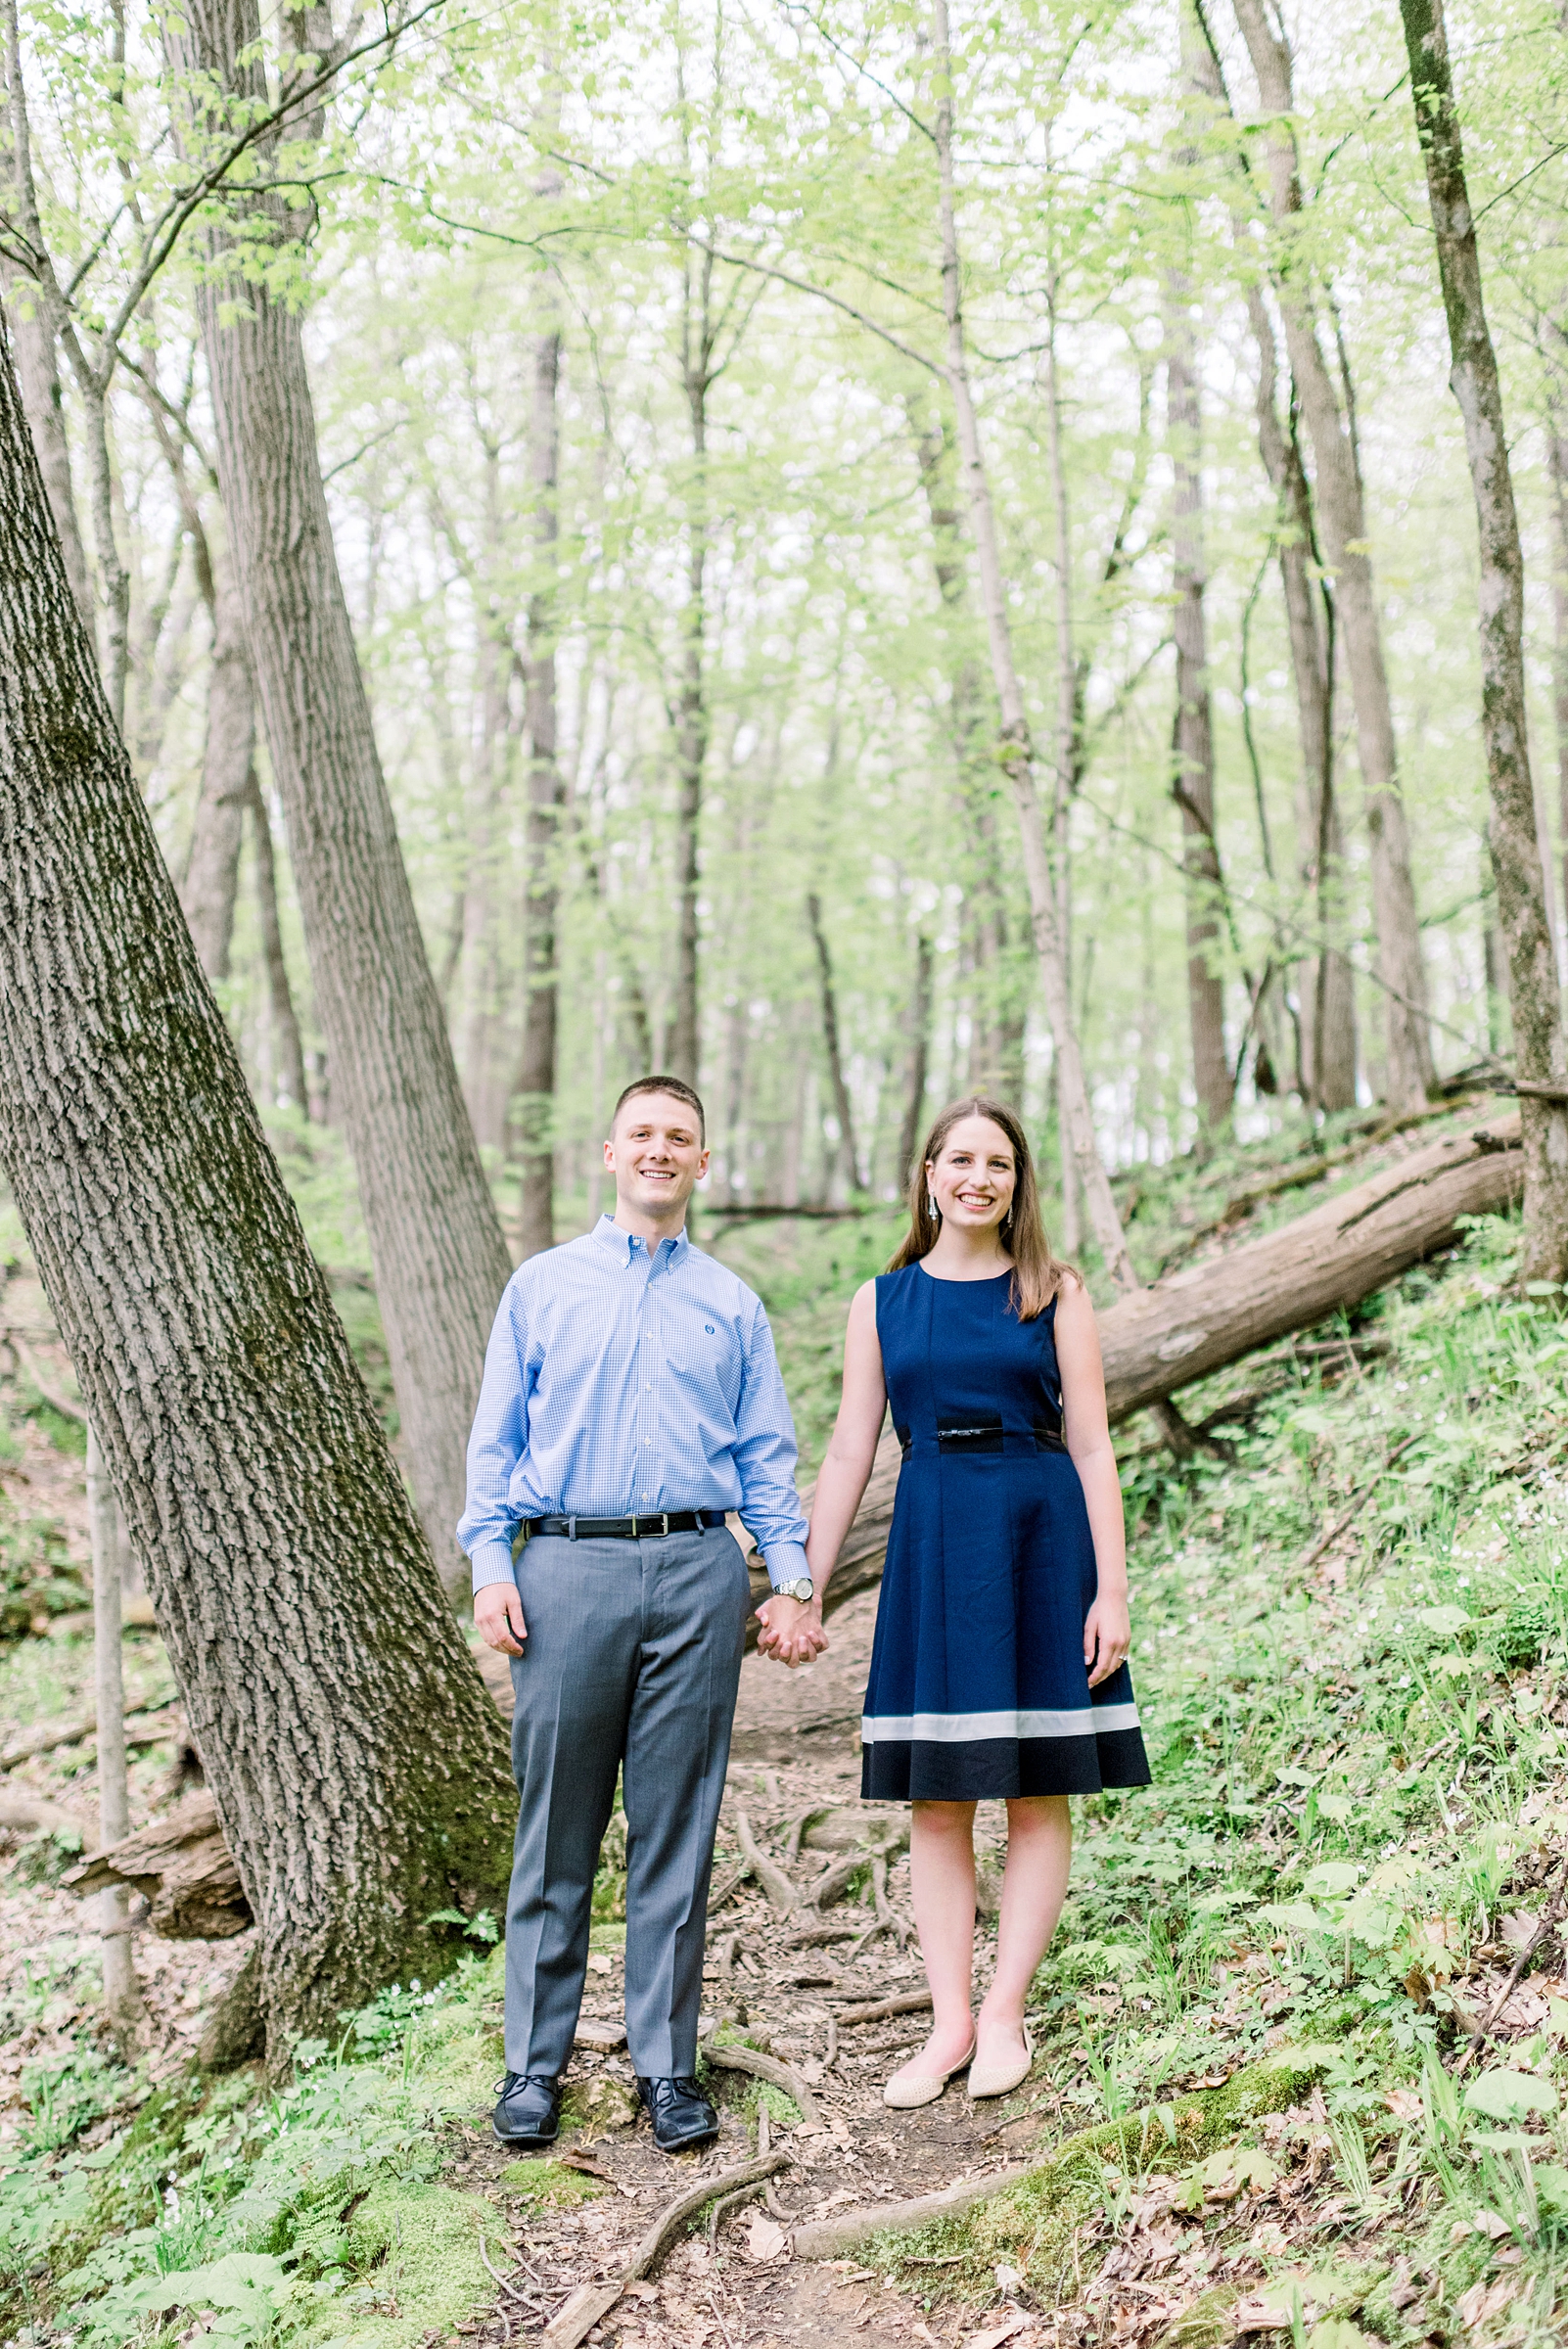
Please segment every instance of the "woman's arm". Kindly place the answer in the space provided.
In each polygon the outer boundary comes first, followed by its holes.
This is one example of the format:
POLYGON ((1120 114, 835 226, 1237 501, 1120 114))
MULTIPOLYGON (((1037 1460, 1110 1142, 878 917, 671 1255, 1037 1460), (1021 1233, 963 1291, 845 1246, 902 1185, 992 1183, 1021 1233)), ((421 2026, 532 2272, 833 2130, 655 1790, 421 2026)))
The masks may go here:
POLYGON ((1075 1278, 1067 1277, 1059 1294, 1055 1318, 1056 1349, 1062 1384, 1065 1439, 1084 1490, 1096 1562, 1097 1592, 1084 1626, 1084 1659, 1091 1688, 1110 1677, 1126 1659, 1130 1645, 1124 1508, 1117 1465, 1109 1432, 1101 1354, 1092 1309, 1086 1290, 1075 1278))
POLYGON ((870 1476, 886 1407, 886 1392, 875 1316, 875 1282, 867 1281, 854 1295, 847 1323, 841 1403, 830 1444, 815 1485, 806 1555, 815 1590, 808 1606, 787 1598, 772 1598, 760 1611, 762 1626, 758 1646, 790 1666, 812 1660, 828 1643, 822 1624, 822 1599, 870 1476))

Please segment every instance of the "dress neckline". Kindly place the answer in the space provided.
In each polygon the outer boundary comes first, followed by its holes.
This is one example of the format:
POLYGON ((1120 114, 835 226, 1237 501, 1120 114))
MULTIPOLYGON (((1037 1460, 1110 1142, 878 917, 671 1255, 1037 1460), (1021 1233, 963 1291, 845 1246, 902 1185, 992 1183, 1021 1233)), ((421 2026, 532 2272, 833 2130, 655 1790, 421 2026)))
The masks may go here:
POLYGON ((971 1280, 956 1279, 933 1273, 928 1270, 923 1260, 917 1260, 914 1268, 937 1285, 959 1287, 978 1287, 992 1284, 997 1280, 1011 1278, 1014 1267, 1010 1267, 1000 1273, 971 1280))

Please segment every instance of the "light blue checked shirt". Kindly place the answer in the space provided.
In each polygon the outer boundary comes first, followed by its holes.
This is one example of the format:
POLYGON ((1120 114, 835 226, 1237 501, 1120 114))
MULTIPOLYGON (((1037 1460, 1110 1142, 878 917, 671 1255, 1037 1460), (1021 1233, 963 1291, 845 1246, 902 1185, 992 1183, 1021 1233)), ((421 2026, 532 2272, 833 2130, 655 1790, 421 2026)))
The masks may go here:
POLYGON ((512 1540, 519 1522, 543 1515, 615 1516, 703 1508, 738 1511, 776 1584, 806 1575, 806 1523, 795 1488, 796 1439, 764 1308, 736 1275, 679 1236, 651 1247, 604 1216, 591 1233, 529 1259, 507 1284, 494 1323, 467 1459, 467 1506, 456 1535, 472 1562, 474 1589, 513 1579, 512 1540))

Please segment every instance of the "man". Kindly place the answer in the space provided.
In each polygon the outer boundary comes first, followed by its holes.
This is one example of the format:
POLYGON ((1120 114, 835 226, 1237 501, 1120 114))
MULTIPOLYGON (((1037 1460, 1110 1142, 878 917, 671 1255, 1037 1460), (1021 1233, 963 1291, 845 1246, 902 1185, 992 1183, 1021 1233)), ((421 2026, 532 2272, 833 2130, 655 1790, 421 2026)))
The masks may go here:
POLYGON ((506 1932, 506 2070, 492 2123, 503 2143, 536 2149, 553 2142, 585 1972, 594 1872, 621 1771, 627 1826, 626 2020, 630 2054, 659 2146, 669 2152, 712 2141, 718 2119, 694 2079, 709 1881, 749 1605, 749 1576, 724 1515, 734 1508, 758 1543, 777 1594, 760 1611, 771 1636, 798 1646, 811 1624, 794 1433, 763 1307, 735 1275, 692 1247, 684 1228, 688 1199, 709 1165, 702 1101, 683 1082, 652 1076, 626 1088, 603 1150, 616 1183, 616 1212, 584 1236, 527 1261, 507 1285, 493 1329, 468 1457, 468 1504, 457 1535, 473 1563, 476 1624, 488 1644, 513 1658, 513 1757, 521 1803, 506 1932))

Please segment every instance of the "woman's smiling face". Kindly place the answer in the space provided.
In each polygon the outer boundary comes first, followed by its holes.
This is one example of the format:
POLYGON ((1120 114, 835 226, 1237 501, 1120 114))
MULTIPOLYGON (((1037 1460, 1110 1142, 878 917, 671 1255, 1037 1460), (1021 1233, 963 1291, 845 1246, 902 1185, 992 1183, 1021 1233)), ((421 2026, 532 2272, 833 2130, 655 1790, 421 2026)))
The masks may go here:
POLYGON ((1018 1175, 1012 1146, 1002 1128, 986 1116, 974 1114, 960 1120, 950 1128, 937 1160, 926 1164, 928 1189, 944 1221, 958 1228, 977 1231, 1001 1225, 1011 1209, 1018 1175))

